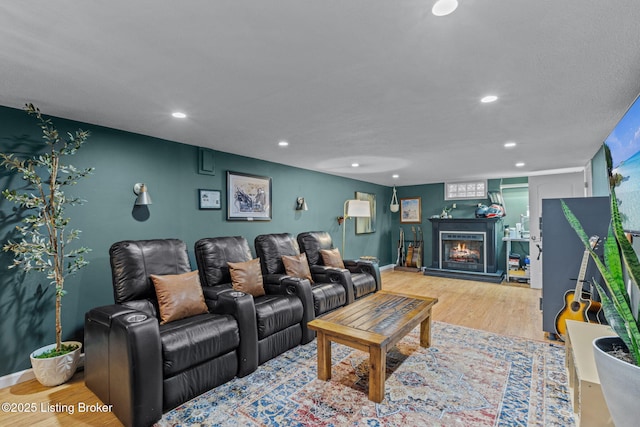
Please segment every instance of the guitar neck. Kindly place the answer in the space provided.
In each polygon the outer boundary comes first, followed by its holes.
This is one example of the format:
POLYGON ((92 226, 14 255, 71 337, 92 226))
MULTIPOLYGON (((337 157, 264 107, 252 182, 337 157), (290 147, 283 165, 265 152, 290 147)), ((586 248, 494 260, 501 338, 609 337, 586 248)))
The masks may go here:
POLYGON ((589 250, 585 250, 583 256, 578 277, 574 294, 574 301, 579 301, 582 296, 582 286, 584 279, 586 275, 586 271, 588 264, 590 254, 589 250))

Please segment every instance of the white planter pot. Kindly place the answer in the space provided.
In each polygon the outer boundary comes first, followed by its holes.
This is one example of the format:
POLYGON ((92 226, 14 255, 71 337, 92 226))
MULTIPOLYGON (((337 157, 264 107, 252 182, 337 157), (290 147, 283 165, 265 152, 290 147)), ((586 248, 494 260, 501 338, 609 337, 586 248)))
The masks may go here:
POLYGON ((613 421, 616 427, 636 427, 640 418, 640 406, 637 401, 640 394, 640 367, 621 360, 607 353, 615 345, 627 349, 623 341, 618 336, 597 338, 593 341, 594 357, 603 394, 613 421))
POLYGON ((76 371, 81 352, 82 344, 76 341, 67 341, 62 343, 67 345, 74 344, 78 346, 76 350, 63 355, 45 359, 35 358, 34 356, 56 347, 54 343, 40 348, 31 353, 30 358, 32 367, 37 380, 43 385, 48 386, 54 386, 62 384, 69 380, 73 376, 76 371))

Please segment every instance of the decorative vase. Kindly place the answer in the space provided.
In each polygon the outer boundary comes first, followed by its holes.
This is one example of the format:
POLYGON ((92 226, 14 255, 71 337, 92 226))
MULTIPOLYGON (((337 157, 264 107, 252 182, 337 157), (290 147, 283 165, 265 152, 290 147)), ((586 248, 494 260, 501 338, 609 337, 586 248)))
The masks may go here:
POLYGON ((73 376, 76 371, 81 352, 82 343, 75 341, 67 341, 62 344, 69 345, 78 345, 76 349, 66 354, 49 358, 39 358, 33 357, 55 348, 55 344, 48 345, 40 348, 31 353, 30 358, 33 371, 37 380, 44 386, 54 386, 62 384, 66 382, 73 376))
POLYGON ((621 339, 617 337, 603 337, 593 340, 594 357, 602 391, 611 416, 616 427, 637 426, 640 418, 640 405, 638 405, 638 396, 640 396, 640 367, 617 358, 609 353, 616 347, 628 353, 627 347, 621 339))

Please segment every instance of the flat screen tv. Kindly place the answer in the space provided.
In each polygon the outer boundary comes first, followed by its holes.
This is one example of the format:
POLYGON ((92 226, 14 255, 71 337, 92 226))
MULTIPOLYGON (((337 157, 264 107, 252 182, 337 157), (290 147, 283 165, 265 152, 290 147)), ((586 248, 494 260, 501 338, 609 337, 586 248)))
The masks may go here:
POLYGON ((619 174, 618 184, 615 190, 619 203, 619 207, 625 231, 636 235, 640 234, 640 98, 637 98, 607 138, 605 142, 611 154, 612 175, 619 174))

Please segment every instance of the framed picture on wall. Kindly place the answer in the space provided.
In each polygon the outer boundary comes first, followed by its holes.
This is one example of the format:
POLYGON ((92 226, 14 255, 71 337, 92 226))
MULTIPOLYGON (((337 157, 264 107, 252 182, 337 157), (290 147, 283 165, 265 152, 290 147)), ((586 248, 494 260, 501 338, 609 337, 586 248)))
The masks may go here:
POLYGON ((227 171, 227 220, 248 221, 271 221, 272 213, 271 203, 272 199, 272 183, 270 177, 259 176, 235 172, 227 171))
POLYGON ((221 209, 221 191, 217 190, 198 189, 199 203, 199 209, 203 210, 214 209, 221 209))
POLYGON ((363 200, 369 202, 370 210, 370 218, 362 217, 356 217, 355 220, 355 234, 365 234, 374 233, 376 230, 376 198, 375 194, 368 193, 364 192, 356 192, 354 197, 358 200, 363 200))
POLYGON ((421 197, 414 197, 412 198, 400 198, 400 223, 421 223, 421 197))

